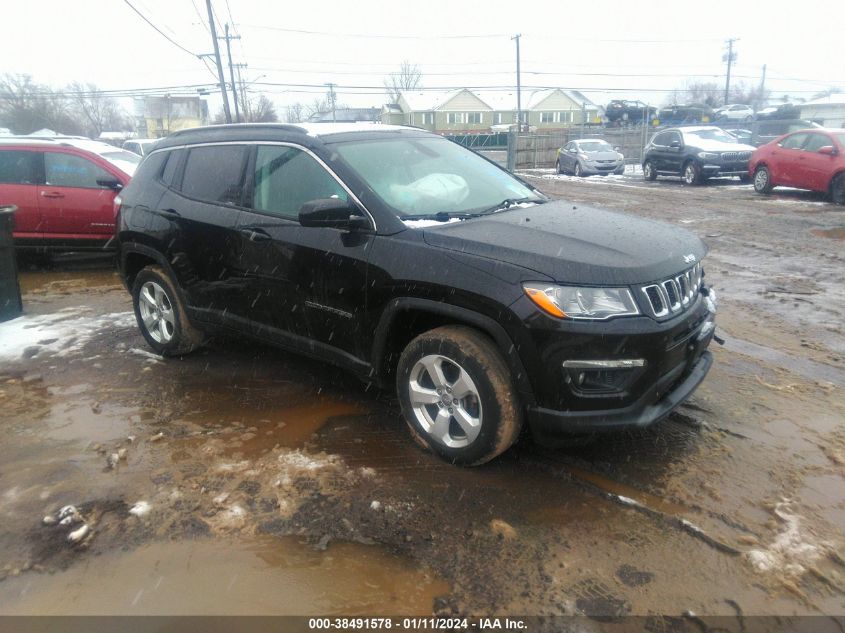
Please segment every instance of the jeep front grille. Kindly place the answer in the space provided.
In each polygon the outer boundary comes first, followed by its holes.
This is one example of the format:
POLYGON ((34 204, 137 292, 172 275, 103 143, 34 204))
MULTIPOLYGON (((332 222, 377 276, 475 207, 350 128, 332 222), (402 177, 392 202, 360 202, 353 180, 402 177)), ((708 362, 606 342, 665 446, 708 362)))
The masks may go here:
POLYGON ((680 313, 694 303, 694 299, 700 288, 702 280, 702 269, 700 261, 693 267, 674 277, 663 280, 657 283, 645 285, 640 288, 646 299, 646 305, 652 317, 659 318, 680 313))
POLYGON ((723 161, 728 162, 732 162, 745 161, 750 160, 751 156, 751 151, 743 151, 741 152, 725 152, 721 153, 721 157, 723 161))

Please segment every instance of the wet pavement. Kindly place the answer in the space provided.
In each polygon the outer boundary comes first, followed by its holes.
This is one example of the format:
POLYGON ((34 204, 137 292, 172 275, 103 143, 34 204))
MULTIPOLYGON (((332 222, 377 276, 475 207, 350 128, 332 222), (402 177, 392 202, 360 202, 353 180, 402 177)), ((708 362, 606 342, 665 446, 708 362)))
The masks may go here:
POLYGON ((0 404, 4 437, 0 451, 0 613, 101 614, 585 614, 602 619, 631 615, 845 615, 845 427, 842 254, 831 237, 845 222, 842 210, 806 197, 757 199, 737 184, 690 189, 675 185, 597 186, 567 178, 540 180, 543 189, 585 204, 602 204, 677 223, 700 234, 712 246, 706 273, 720 295, 719 328, 728 335, 704 384, 684 407, 654 428, 608 435, 590 444, 549 451, 526 438, 492 464, 473 469, 454 468, 421 451, 408 436, 392 395, 366 387, 347 374, 315 362, 241 341, 217 340, 192 356, 165 360, 150 353, 135 326, 128 295, 106 265, 63 264, 59 270, 28 270, 20 276, 27 315, 0 326, 0 404), (70 503, 78 510, 70 525, 43 525, 70 503))

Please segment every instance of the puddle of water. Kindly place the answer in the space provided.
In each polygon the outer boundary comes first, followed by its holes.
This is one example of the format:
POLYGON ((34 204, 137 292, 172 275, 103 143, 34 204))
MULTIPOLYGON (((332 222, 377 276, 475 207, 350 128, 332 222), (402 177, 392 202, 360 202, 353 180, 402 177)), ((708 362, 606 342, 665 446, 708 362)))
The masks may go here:
POLYGON ((112 286, 117 287, 121 285, 117 273, 112 270, 105 271, 21 271, 18 276, 22 294, 36 294, 51 293, 64 294, 81 291, 86 292, 92 289, 99 289, 112 286))
POLYGON ((333 541, 325 552, 318 552, 290 538, 264 538, 236 542, 194 541, 156 543, 128 552, 113 552, 85 560, 63 572, 52 575, 29 573, 0 583, 0 613, 7 615, 115 615, 355 615, 390 614, 431 615, 435 597, 449 593, 448 585, 406 561, 372 546, 333 541))
POLYGON ((822 237, 834 239, 845 240, 845 227, 835 227, 837 228, 825 229, 815 229, 811 230, 812 234, 818 237, 822 237))
MULTIPOLYGON (((249 403, 241 403, 237 399, 226 401, 215 400, 207 410, 192 411, 183 418, 188 421, 204 427, 211 421, 237 425, 236 429, 213 435, 224 443, 221 454, 228 456, 239 454, 245 457, 256 457, 266 453, 276 447, 299 448, 330 419, 347 416, 357 416, 365 413, 365 409, 358 403, 319 399, 315 402, 296 406, 285 406, 285 399, 277 394, 256 394, 257 389, 244 390, 249 403)), ((181 459, 186 448, 206 440, 190 439, 181 444, 179 453, 174 457, 177 461, 181 459)))

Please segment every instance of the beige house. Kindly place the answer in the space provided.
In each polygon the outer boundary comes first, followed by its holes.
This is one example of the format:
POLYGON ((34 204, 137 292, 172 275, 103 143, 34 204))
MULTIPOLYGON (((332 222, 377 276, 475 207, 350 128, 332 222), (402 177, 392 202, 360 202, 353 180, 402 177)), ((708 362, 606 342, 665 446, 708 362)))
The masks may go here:
MULTIPOLYGON (((386 105, 382 111, 382 123, 409 125, 440 133, 488 132, 496 126, 508 126, 516 123, 517 111, 516 91, 474 91, 467 89, 449 91, 432 91, 402 92, 396 103, 386 105)), ((562 129, 579 123, 600 121, 601 112, 599 107, 579 92, 559 89, 537 91, 522 91, 523 123, 539 130, 562 129)))

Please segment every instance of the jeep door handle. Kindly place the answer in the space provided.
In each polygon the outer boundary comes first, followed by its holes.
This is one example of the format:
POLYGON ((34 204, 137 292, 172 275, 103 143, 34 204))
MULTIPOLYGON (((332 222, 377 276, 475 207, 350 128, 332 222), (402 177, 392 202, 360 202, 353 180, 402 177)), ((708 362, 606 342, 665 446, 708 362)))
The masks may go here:
POLYGON ((181 214, 174 209, 170 208, 166 209, 160 210, 160 214, 166 217, 175 218, 180 218, 181 214))
POLYGON ((264 229, 257 227, 245 227, 238 230, 239 232, 247 236, 249 240, 253 242, 268 241, 273 238, 264 229))
POLYGON ((63 193, 55 191, 42 191, 40 196, 47 198, 62 198, 66 196, 63 193))

